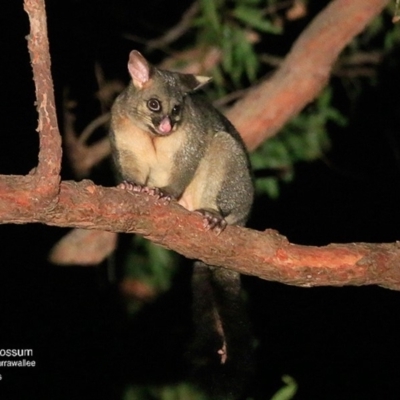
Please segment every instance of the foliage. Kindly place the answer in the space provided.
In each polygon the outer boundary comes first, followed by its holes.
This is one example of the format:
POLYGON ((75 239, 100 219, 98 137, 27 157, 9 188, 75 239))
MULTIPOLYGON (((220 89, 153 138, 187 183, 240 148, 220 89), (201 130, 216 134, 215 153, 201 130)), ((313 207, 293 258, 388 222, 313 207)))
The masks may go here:
POLYGON ((391 1, 385 11, 377 16, 366 28, 363 32, 352 41, 342 54, 340 59, 342 67, 339 75, 341 84, 344 88, 351 102, 354 103, 362 92, 365 85, 372 85, 376 84, 376 71, 383 58, 391 53, 400 43, 400 23, 393 24, 391 20, 395 12, 395 3, 391 1), (356 61, 357 55, 362 55, 366 56, 366 61, 362 64, 356 61), (347 62, 353 58, 353 62, 347 62))
POLYGON ((297 385, 296 381, 290 376, 286 375, 282 377, 282 381, 286 384, 280 389, 279 389, 271 399, 272 400, 288 400, 293 399, 297 391, 297 385))
MULTIPOLYGON (((260 59, 254 50, 254 42, 258 41, 258 33, 277 34, 282 33, 282 27, 266 16, 266 8, 265 1, 257 0, 236 0, 232 1, 224 0, 213 1, 205 0, 200 0, 201 14, 194 24, 198 29, 197 41, 199 46, 215 46, 221 49, 223 54, 222 63, 215 68, 214 75, 220 95, 226 88, 226 77, 231 79, 235 87, 239 87, 244 76, 251 82, 256 79, 260 64, 260 59)), ((269 6, 277 4, 278 0, 270 0, 266 3, 269 6)))
POLYGON ((168 290, 170 287, 172 279, 176 270, 175 266, 178 256, 174 253, 159 246, 135 234, 132 238, 131 245, 126 257, 124 265, 124 281, 138 282, 142 287, 146 287, 149 295, 142 299, 133 293, 127 296, 128 311, 133 314, 140 309, 144 301, 150 301, 160 294, 168 290))
POLYGON ((123 400, 207 400, 207 398, 201 393, 188 384, 183 383, 178 385, 156 386, 152 387, 144 386, 129 386, 126 390, 124 395, 123 400))
MULTIPOLYGON (((302 161, 311 161, 321 157, 328 148, 330 144, 326 129, 328 123, 333 122, 342 126, 346 123, 346 120, 340 112, 332 106, 332 91, 328 86, 316 101, 300 114, 287 124, 281 133, 267 141, 255 152, 251 156, 253 166, 257 169, 266 168, 284 171, 283 179, 290 180, 293 176, 293 168, 295 162, 302 161)), ((276 198, 279 194, 278 177, 269 177, 257 179, 256 184, 258 190, 268 193, 271 197, 276 198)))
MULTIPOLYGON (((275 198, 279 196, 280 181, 290 181, 294 176, 295 164, 300 161, 312 161, 324 156, 331 146, 328 132, 332 125, 344 126, 347 120, 338 106, 335 97, 335 88, 342 86, 345 90, 350 104, 355 101, 365 84, 374 84, 376 63, 369 61, 367 65, 354 62, 355 55, 379 51, 378 61, 400 41, 400 25, 391 25, 387 22, 394 13, 394 3, 385 12, 377 18, 347 47, 333 72, 340 78, 325 89, 316 100, 288 123, 278 135, 268 140, 251 155, 251 161, 255 170, 267 169, 276 171, 275 175, 256 179, 257 190, 275 198)), ((291 20, 286 17, 285 13, 294 3, 281 0, 198 0, 199 11, 192 24, 195 34, 195 43, 190 42, 189 46, 204 48, 216 47, 221 51, 222 59, 213 69, 214 84, 208 94, 212 98, 217 98, 255 83, 264 74, 273 68, 264 64, 264 60, 273 58, 279 60, 279 56, 271 55, 267 57, 256 48, 258 43, 267 43, 264 47, 268 53, 268 42, 272 48, 275 35, 284 37, 291 28, 291 20)), ((125 279, 142 282, 157 293, 165 291, 170 287, 177 260, 170 252, 136 236, 125 264, 126 275, 125 279)), ((180 385, 160 387, 144 387, 130 386, 125 393, 124 400, 147 399, 165 399, 170 400, 188 399, 201 400, 205 398, 185 383, 180 385)), ((283 376, 284 385, 271 399, 282 400, 290 399, 296 394, 297 384, 291 377, 283 376)), ((135 313, 143 304, 136 299, 128 301, 130 311, 135 313)), ((302 1, 305 11, 304 18, 309 18, 307 1, 302 1)))
MULTIPOLYGON (((176 385, 156 386, 152 387, 144 386, 130 386, 126 389, 123 400, 211 400, 192 386, 185 383, 176 385)), ((297 382, 291 377, 286 375, 281 378, 285 385, 277 391, 271 398, 270 400, 291 400, 295 395, 297 391, 297 382)))
MULTIPOLYGON (((274 40, 272 35, 280 34, 284 36, 290 28, 290 20, 279 14, 279 10, 287 10, 290 6, 287 2, 276 0, 263 1, 257 0, 220 0, 216 1, 200 0, 201 14, 194 24, 198 30, 197 46, 215 46, 222 50, 222 62, 214 68, 214 93, 208 94, 214 98, 226 94, 227 90, 241 89, 244 83, 254 83, 259 77, 260 67, 264 58, 280 60, 275 56, 266 57, 255 48, 255 43, 262 40, 266 43, 274 40)), ((328 131, 332 123, 344 127, 346 119, 339 110, 335 96, 335 91, 333 83, 325 89, 317 100, 286 125, 279 135, 268 140, 251 157, 255 170, 276 169, 275 175, 257 179, 256 184, 258 190, 274 198, 279 196, 279 181, 290 181, 294 176, 294 164, 299 161, 312 161, 322 157, 330 147, 330 141, 328 131)), ((388 6, 387 10, 376 18, 361 35, 355 38, 342 55, 335 72, 340 78, 339 86, 343 86, 347 94, 350 105, 355 101, 364 86, 373 84, 376 73, 377 65, 384 55, 391 51, 400 41, 400 24, 395 25, 390 22, 395 10, 394 2, 388 6)), ((307 4, 304 0, 303 5, 307 9, 307 4)))
MULTIPOLYGON (((394 14, 394 1, 384 13, 376 18, 363 33, 356 37, 343 53, 333 72, 336 76, 329 86, 323 91, 317 99, 286 125, 278 135, 270 139, 257 149, 250 157, 255 170, 271 169, 276 171, 275 175, 257 179, 256 184, 258 190, 274 198, 279 196, 280 182, 293 180, 296 162, 303 161, 309 162, 323 157, 330 148, 331 143, 328 131, 333 125, 345 126, 347 110, 337 101, 337 88, 344 89, 350 108, 365 85, 373 85, 378 62, 400 42, 400 24, 392 25, 388 22, 394 14), (370 55, 367 62, 356 61, 359 54, 370 55), (377 51, 377 57, 371 57, 377 51)), ((281 56, 262 54, 257 45, 262 42, 266 54, 278 33, 284 41, 286 36, 293 38, 292 21, 285 16, 285 11, 295 3, 282 0, 198 0, 199 10, 197 17, 193 20, 191 33, 195 31, 195 44, 190 36, 186 46, 206 49, 212 47, 219 49, 222 57, 219 63, 213 69, 214 84, 210 90, 209 96, 215 99, 233 91, 239 91, 255 83, 276 66, 266 66, 264 60, 272 58, 279 61, 281 56)), ((153 288, 156 292, 165 291, 170 286, 176 260, 171 253, 142 239, 135 237, 131 252, 126 260, 126 279, 138 280, 153 288)), ((129 386, 123 400, 151 400, 155 399, 176 400, 184 399, 205 400, 204 396, 186 384, 158 387, 129 386)), ((283 376, 284 385, 270 400, 288 400, 294 397, 297 390, 297 384, 290 376, 283 376)), ((135 312, 140 308, 141 302, 129 301, 129 310, 135 312)), ((296 0, 306 9, 304 18, 310 18, 307 1, 296 0)))

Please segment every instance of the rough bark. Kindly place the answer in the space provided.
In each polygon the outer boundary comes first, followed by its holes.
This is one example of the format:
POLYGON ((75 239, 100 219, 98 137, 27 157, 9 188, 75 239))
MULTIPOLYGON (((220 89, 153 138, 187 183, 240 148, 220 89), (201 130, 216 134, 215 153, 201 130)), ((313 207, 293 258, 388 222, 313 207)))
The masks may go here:
POLYGON ((163 246, 176 251, 189 258, 203 260, 209 264, 233 269, 244 274, 257 276, 263 279, 306 287, 328 285, 332 286, 376 284, 394 289, 400 289, 400 242, 389 244, 369 244, 365 243, 335 244, 321 247, 296 245, 288 242, 286 238, 271 230, 260 232, 245 228, 229 226, 218 237, 214 232, 204 232, 202 217, 188 211, 174 202, 169 205, 158 204, 155 199, 147 195, 130 193, 118 188, 103 188, 87 180, 79 183, 73 182, 61 182, 59 200, 52 210, 39 213, 35 212, 36 204, 30 198, 30 193, 25 191, 25 198, 20 200, 25 213, 20 213, 20 207, 16 206, 13 210, 1 210, 0 220, 9 223, 23 223, 34 222, 66 227, 76 227, 112 231, 137 233, 163 246))
POLYGON ((310 102, 314 99, 328 82, 332 69, 339 54, 352 38, 362 31, 371 19, 378 14, 388 4, 389 0, 334 0, 326 7, 302 33, 281 65, 272 78, 252 89, 243 99, 238 101, 226 114, 241 134, 250 150, 254 149, 268 138, 276 134, 288 120, 296 115, 310 102))
MULTIPOLYGON (((61 155, 60 138, 55 113, 43 0, 24 0, 25 8, 29 15, 31 26, 29 45, 36 87, 39 118, 40 151, 38 169, 26 176, 0 176, 0 222, 20 224, 37 222, 52 225, 122 232, 135 232, 188 257, 202 260, 212 265, 222 266, 265 279, 301 286, 313 286, 328 285, 332 286, 376 284, 394 289, 400 289, 400 243, 384 244, 332 244, 324 247, 302 246, 291 244, 275 231, 258 232, 245 228, 230 226, 218 237, 212 232, 204 232, 201 217, 186 210, 174 202, 169 205, 159 205, 152 197, 142 194, 132 194, 121 189, 96 186, 91 181, 73 182, 59 182, 61 155)), ((337 24, 331 35, 350 38, 375 14, 382 8, 386 1, 336 0, 329 7, 342 7, 342 18, 336 19, 325 12, 325 20, 320 21, 309 28, 306 38, 315 37, 315 41, 299 40, 307 54, 319 53, 320 39, 322 35, 328 43, 331 38, 322 34, 324 28, 337 24), (352 24, 358 25, 357 29, 349 29, 352 24), (344 30, 352 31, 347 36, 343 34, 344 30), (347 21, 358 16, 355 21, 347 21)), ((297 66, 293 48, 291 61, 286 61, 282 74, 283 84, 281 97, 287 96, 299 107, 295 97, 287 86, 288 76, 299 78, 298 86, 303 87, 300 77, 290 70, 297 66)), ((325 73, 330 67, 329 61, 321 57, 312 71, 306 70, 318 82, 326 81, 325 73)), ((335 41, 337 48, 330 51, 337 54, 344 43, 335 41)), ((261 88, 255 90, 261 96, 261 88)), ((299 91, 294 84, 293 92, 299 91)))
POLYGON ((24 8, 28 15, 30 24, 30 32, 27 38, 36 92, 38 118, 38 128, 40 144, 40 148, 38 158, 38 165, 31 175, 36 196, 42 200, 37 204, 45 208, 51 206, 50 202, 55 202, 57 199, 56 195, 60 180, 61 158, 61 137, 59 131, 55 109, 55 104, 53 84, 50 67, 51 66, 49 48, 47 29, 47 21, 44 0, 24 0, 24 8))

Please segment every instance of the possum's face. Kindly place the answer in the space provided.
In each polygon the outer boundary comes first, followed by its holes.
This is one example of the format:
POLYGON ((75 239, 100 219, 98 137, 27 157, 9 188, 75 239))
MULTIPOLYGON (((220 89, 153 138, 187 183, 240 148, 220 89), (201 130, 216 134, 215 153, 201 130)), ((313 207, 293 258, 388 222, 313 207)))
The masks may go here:
POLYGON ((173 73, 162 72, 157 70, 152 73, 151 77, 142 88, 136 88, 135 96, 136 100, 136 118, 141 120, 146 129, 156 135, 163 136, 167 136, 174 132, 178 127, 182 119, 184 108, 185 92, 179 86, 178 80, 173 76, 167 76, 173 73))
POLYGON ((129 90, 129 102, 130 106, 129 113, 135 118, 136 122, 141 124, 141 128, 155 135, 162 136, 167 136, 174 132, 179 126, 184 118, 185 112, 185 101, 187 94, 195 90, 206 82, 209 78, 196 77, 192 75, 161 70, 153 67, 145 60, 141 54, 136 51, 132 51, 129 58, 128 67, 132 80, 129 90))

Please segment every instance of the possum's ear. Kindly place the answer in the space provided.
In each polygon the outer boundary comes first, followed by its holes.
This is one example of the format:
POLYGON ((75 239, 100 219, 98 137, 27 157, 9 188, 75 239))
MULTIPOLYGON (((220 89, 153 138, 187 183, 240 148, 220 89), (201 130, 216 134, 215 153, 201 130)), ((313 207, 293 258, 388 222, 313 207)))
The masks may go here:
POLYGON ((129 53, 128 70, 130 75, 132 79, 134 86, 138 88, 142 88, 150 79, 152 67, 142 55, 139 51, 134 50, 129 53))
POLYGON ((199 75, 195 75, 194 77, 197 82, 197 86, 192 89, 194 91, 199 89, 208 84, 212 79, 211 77, 203 76, 199 75))
POLYGON ((212 78, 210 77, 198 75, 188 74, 181 74, 182 78, 181 79, 184 87, 187 92, 192 92, 200 89, 211 81, 212 78))

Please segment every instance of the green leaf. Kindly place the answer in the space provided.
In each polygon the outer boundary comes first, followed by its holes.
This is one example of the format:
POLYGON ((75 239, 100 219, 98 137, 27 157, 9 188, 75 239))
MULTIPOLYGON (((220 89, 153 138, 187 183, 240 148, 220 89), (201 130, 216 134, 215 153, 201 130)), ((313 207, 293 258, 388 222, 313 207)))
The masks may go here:
POLYGON ((196 388, 185 383, 181 383, 176 385, 156 386, 128 386, 125 391, 123 398, 123 400, 207 400, 208 398, 196 388))
POLYGON ((213 97, 210 93, 210 97, 216 99, 220 98, 226 95, 227 93, 226 88, 226 84, 224 76, 222 70, 222 66, 218 65, 212 69, 212 79, 215 84, 215 92, 213 97))
POLYGON ((265 178, 257 179, 256 182, 256 190, 262 193, 267 193, 267 195, 273 199, 277 199, 279 195, 279 188, 278 179, 268 177, 270 178, 265 178))
POLYGON ((254 6, 260 4, 262 0, 236 0, 235 2, 240 5, 244 4, 248 4, 254 6))
POLYGON ((233 70, 233 40, 234 34, 230 26, 226 24, 223 28, 222 51, 223 55, 222 64, 224 70, 229 74, 231 74, 233 70))
POLYGON ((270 399, 273 400, 289 400, 293 398, 297 391, 298 387, 296 381, 291 377, 287 375, 286 375, 282 377, 282 380, 285 384, 286 385, 279 390, 275 393, 275 395, 270 399))
POLYGON ((215 33, 219 33, 220 31, 221 25, 218 13, 217 6, 217 2, 212 0, 201 0, 201 6, 205 17, 210 26, 215 33))
POLYGON ((261 169, 267 167, 265 147, 267 144, 265 141, 256 151, 252 152, 249 154, 252 167, 254 170, 259 169, 261 169))
POLYGON ((292 163, 291 157, 286 146, 284 142, 278 138, 273 138, 273 140, 270 140, 267 144, 266 150, 268 151, 268 157, 269 159, 268 166, 273 168, 278 167, 282 165, 287 165, 292 163))
POLYGON ((347 125, 348 121, 348 119, 340 113, 340 111, 336 109, 332 108, 326 111, 328 112, 326 113, 327 119, 328 119, 336 123, 337 125, 342 126, 342 127, 347 125))
POLYGON ((245 64, 245 68, 248 79, 252 82, 256 80, 257 72, 259 65, 258 59, 251 44, 249 43, 248 42, 248 47, 246 51, 245 64))
POLYGON ((256 75, 259 64, 258 59, 255 53, 254 49, 252 45, 248 40, 244 31, 236 28, 233 32, 232 64, 232 69, 230 74, 233 81, 238 86, 242 77, 244 73, 245 73, 250 81, 256 80, 256 75))
POLYGON ((230 75, 233 81, 237 86, 240 84, 240 80, 244 72, 245 68, 245 52, 243 52, 244 47, 243 43, 246 39, 243 34, 243 32, 239 29, 234 29, 233 47, 232 52, 234 69, 233 67, 230 75))
POLYGON ((324 108, 329 107, 332 99, 332 91, 330 87, 329 86, 318 96, 317 101, 317 107, 324 108))
POLYGON ((274 34, 282 34, 282 28, 274 25, 270 20, 264 19, 260 10, 253 7, 253 8, 248 7, 244 6, 240 6, 233 10, 233 15, 238 19, 253 28, 263 32, 274 34))

